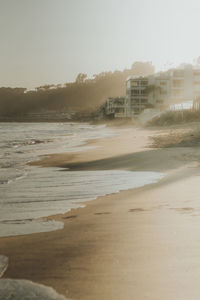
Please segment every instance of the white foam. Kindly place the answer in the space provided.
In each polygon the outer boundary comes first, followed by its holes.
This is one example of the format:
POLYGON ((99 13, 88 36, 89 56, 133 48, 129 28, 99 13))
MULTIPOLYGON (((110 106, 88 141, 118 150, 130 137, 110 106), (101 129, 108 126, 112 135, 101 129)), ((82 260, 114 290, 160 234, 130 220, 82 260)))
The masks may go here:
POLYGON ((1 187, 1 191, 4 196, 0 202, 0 236, 22 235, 31 233, 51 231, 60 229, 64 226, 61 222, 37 220, 47 216, 66 213, 72 209, 83 206, 79 203, 91 200, 103 195, 115 193, 132 188, 136 188, 156 182, 163 177, 163 174, 155 172, 135 172, 119 170, 85 171, 68 172, 68 171, 63 172, 54 168, 34 168, 28 176, 18 182, 13 183, 9 188, 5 185, 1 187))
POLYGON ((132 188, 136 188, 156 182, 163 177, 163 174, 155 172, 135 172, 119 170, 86 171, 66 172, 60 171, 55 168, 33 168, 32 172, 26 177, 18 182, 14 182, 9 188, 5 185, 1 187, 1 191, 4 196, 0 202, 0 236, 22 235, 27 234, 62 229, 63 223, 52 221, 37 220, 47 216, 66 213, 72 209, 81 206, 80 202, 88 201, 107 194, 117 193, 122 190, 126 190, 132 188))
POLYGON ((38 220, 15 220, 0 222, 0 237, 5 236, 15 236, 21 234, 19 235, 24 235, 36 233, 41 232, 48 232, 63 229, 65 223, 61 222, 52 220, 46 220, 40 219, 38 220))
POLYGON ((26 280, 1 279, 0 280, 0 300, 67 300, 65 297, 57 293, 53 288, 49 287, 26 280))
POLYGON ((64 172, 56 168, 38 168, 25 165, 27 161, 35 160, 40 155, 62 152, 81 151, 87 140, 111 136, 115 134, 104 126, 94 126, 86 124, 75 124, 71 123, 67 124, 37 123, 28 124, 20 123, 13 124, 7 123, 0 123, 0 165, 5 167, 0 169, 0 201, 0 237, 4 236, 21 235, 61 229, 64 223, 59 222, 39 220, 38 219, 48 216, 67 212, 74 208, 82 206, 80 202, 88 201, 107 194, 116 193, 119 191, 139 187, 143 185, 153 183, 162 178, 163 174, 152 172, 135 172, 119 170, 112 170, 64 172), (13 150, 13 145, 19 145, 18 151, 13 150), (43 141, 33 145, 31 141, 43 141))

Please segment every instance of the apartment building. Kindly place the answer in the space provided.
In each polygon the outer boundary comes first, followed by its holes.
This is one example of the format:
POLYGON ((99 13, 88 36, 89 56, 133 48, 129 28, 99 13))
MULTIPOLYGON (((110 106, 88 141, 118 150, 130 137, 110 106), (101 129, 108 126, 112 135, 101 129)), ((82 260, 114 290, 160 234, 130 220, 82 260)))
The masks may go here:
POLYGON ((129 77, 126 82, 126 96, 124 114, 125 117, 131 117, 134 115, 140 114, 145 108, 150 108, 152 107, 160 109, 166 107, 172 103, 178 103, 188 101, 193 101, 199 97, 200 97, 200 66, 184 65, 180 67, 145 77, 129 77))

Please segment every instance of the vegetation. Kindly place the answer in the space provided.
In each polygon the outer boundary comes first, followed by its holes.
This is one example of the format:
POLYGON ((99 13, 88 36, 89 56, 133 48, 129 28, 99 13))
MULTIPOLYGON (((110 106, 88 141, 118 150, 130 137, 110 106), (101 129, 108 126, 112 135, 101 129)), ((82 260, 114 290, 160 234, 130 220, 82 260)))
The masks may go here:
POLYGON ((200 121, 200 111, 199 109, 197 110, 190 110, 172 111, 167 111, 159 116, 160 117, 155 117, 155 118, 147 124, 150 126, 165 126, 169 125, 178 124, 189 122, 200 121))
POLYGON ((130 69, 125 69, 124 71, 104 72, 93 76, 93 79, 88 79, 86 74, 82 73, 78 74, 75 82, 69 83, 62 85, 46 85, 38 87, 32 91, 28 91, 24 88, 10 88, 4 87, 0 88, 0 117, 9 117, 22 116, 27 113, 38 112, 56 111, 57 112, 92 112, 110 97, 116 97, 125 95, 125 82, 128 76, 135 76, 148 75, 154 73, 154 68, 151 63, 135 62, 130 69))

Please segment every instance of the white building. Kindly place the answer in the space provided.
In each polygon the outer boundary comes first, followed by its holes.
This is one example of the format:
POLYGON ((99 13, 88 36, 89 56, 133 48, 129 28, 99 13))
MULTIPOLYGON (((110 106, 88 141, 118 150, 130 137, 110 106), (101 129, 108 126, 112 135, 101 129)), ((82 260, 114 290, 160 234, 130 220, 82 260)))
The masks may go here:
POLYGON ((131 117, 142 112, 146 108, 154 107, 157 108, 162 108, 167 106, 172 103, 178 103, 188 101, 192 101, 200 97, 200 66, 184 65, 178 68, 169 70, 165 72, 159 73, 145 77, 128 77, 126 84, 126 90, 125 113, 124 117, 131 117))

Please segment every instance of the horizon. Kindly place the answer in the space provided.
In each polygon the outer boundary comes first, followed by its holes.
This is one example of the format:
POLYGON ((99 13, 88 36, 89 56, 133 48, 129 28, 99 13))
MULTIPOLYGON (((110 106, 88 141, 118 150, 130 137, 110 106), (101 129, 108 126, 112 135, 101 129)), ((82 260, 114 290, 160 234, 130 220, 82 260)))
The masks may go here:
MULTIPOLYGON (((44 87, 49 85, 50 87, 52 84, 52 88, 58 86, 63 87, 68 83, 75 83, 76 81, 76 77, 73 81, 58 83, 52 83, 54 82, 41 84, 39 85, 34 87, 28 88, 24 86, 0 86, 0 88, 21 88, 25 89, 25 92, 32 91, 36 90, 37 88, 44 87)), ((155 71, 154 74, 158 74, 160 73, 169 71, 176 68, 181 68, 185 65, 191 65, 195 67, 199 67, 200 69, 200 64, 199 64, 196 59, 193 64, 191 63, 182 63, 177 65, 172 63, 171 64, 167 64, 162 67, 162 69, 158 70, 156 70, 156 67, 152 64, 153 67, 155 67, 155 71)), ((113 71, 109 70, 105 70, 97 74, 93 74, 90 78, 87 73, 83 73, 87 75, 88 76, 84 79, 88 80, 86 79, 94 80, 94 75, 97 75, 105 72, 106 73, 112 72, 113 73, 116 71, 122 72, 126 69, 125 68, 121 70, 114 69, 113 71)), ((139 61, 139 63, 151 63, 153 62, 143 61, 139 61)), ((140 76, 142 75, 136 75, 132 77, 142 77, 140 76)), ((127 69, 131 70, 131 66, 127 69)), ((149 76, 147 74, 146 76, 142 76, 143 77, 149 76)), ((133 64, 138 62, 134 62, 131 64, 133 64)), ((80 73, 76 74, 79 75, 80 73)))
POLYGON ((188 1, 172 0, 167 2, 163 0, 141 0, 140 2, 128 0, 123 1, 89 0, 82 1, 62 0, 55 1, 51 0, 20 0, 16 1, 10 0, 6 1, 0 0, 2 56, 0 60, 1 66, 0 86, 19 87, 24 87, 28 89, 33 89, 38 86, 48 84, 62 84, 75 81, 76 77, 79 73, 86 73, 90 79, 93 74, 130 68, 132 63, 138 61, 151 61, 157 71, 162 71, 173 66, 183 63, 193 63, 199 56, 200 43, 193 33, 200 24, 198 16, 200 4, 197 0, 188 1))

